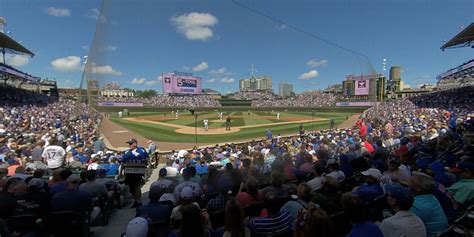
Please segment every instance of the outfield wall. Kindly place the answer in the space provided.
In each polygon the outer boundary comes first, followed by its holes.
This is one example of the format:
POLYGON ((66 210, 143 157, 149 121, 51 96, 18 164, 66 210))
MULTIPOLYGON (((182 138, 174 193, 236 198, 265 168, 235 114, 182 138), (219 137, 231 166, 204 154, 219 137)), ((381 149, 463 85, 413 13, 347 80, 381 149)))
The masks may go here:
MULTIPOLYGON (((195 109, 196 112, 217 111, 234 111, 232 112, 241 111, 247 111, 249 110, 253 111, 257 110, 262 111, 272 111, 270 110, 279 111, 288 111, 293 112, 297 111, 312 112, 310 111, 321 112, 341 112, 360 113, 369 108, 370 107, 318 107, 314 108, 308 107, 295 108, 275 107, 246 107, 236 106, 234 107, 228 106, 224 107, 206 108, 201 108, 195 109)), ((135 112, 170 112, 176 110, 176 108, 172 108, 166 107, 162 108, 154 107, 111 107, 99 106, 95 108, 101 112, 108 112, 110 113, 122 111, 125 109, 132 113, 135 112)), ((179 108, 181 111, 187 108, 179 108)))

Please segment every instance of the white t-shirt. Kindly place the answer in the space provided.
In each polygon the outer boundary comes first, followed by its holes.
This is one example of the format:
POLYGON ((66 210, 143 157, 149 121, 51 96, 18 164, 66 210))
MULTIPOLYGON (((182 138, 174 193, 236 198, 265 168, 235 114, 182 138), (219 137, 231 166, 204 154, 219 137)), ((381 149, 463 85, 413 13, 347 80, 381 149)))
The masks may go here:
POLYGON ((330 172, 330 173, 326 175, 334 178, 339 182, 340 182, 344 180, 345 178, 345 174, 341 171, 332 171, 334 172, 330 172))
POLYGON ((311 180, 307 182, 307 185, 313 190, 317 190, 321 188, 322 187, 322 183, 323 177, 316 177, 311 180))
POLYGON ((56 168, 60 167, 63 163, 64 162, 64 158, 66 154, 65 150, 61 147, 59 146, 53 145, 47 147, 43 150, 42 157, 46 159, 47 161, 48 168, 56 168))
POLYGON ((167 173, 167 177, 177 177, 179 172, 177 168, 175 167, 166 167, 167 173))

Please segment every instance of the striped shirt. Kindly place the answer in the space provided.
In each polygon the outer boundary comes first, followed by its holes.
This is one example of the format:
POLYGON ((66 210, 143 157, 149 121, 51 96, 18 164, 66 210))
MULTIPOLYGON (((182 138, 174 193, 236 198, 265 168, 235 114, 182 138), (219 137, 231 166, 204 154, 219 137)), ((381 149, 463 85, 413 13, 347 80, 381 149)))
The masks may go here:
POLYGON ((265 236, 284 233, 291 231, 291 219, 290 214, 287 210, 282 210, 274 216, 260 217, 252 218, 248 225, 249 229, 257 236, 265 236))

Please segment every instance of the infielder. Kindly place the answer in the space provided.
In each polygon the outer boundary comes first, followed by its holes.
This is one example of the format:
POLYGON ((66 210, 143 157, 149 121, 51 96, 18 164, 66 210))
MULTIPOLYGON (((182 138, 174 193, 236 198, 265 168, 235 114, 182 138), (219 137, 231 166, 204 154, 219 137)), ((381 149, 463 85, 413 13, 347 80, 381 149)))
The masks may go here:
POLYGON ((223 120, 223 112, 220 112, 220 120, 223 120))
POLYGON ((175 115, 175 119, 178 119, 179 117, 179 111, 177 110, 175 115))
POLYGON ((208 130, 208 124, 209 122, 207 118, 206 118, 203 120, 204 124, 204 128, 207 132, 208 130))
POLYGON ((277 113, 276 115, 276 119, 279 120, 280 120, 280 113, 277 113))

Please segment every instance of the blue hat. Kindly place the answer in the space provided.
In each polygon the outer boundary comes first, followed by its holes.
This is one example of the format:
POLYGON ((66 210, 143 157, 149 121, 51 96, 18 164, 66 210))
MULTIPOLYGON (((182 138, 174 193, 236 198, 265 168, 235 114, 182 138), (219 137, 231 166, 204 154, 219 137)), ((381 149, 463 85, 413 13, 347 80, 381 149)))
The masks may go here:
POLYGON ((167 175, 167 171, 166 168, 161 168, 159 171, 159 176, 166 176, 167 175))
POLYGON ((397 203, 411 204, 414 202, 414 198, 411 192, 406 188, 400 185, 394 184, 396 185, 386 185, 385 187, 387 195, 392 197, 396 199, 397 203))
POLYGON ((456 167, 450 170, 451 172, 455 173, 459 173, 463 171, 469 171, 474 173, 474 162, 465 161, 462 161, 458 162, 456 167))

